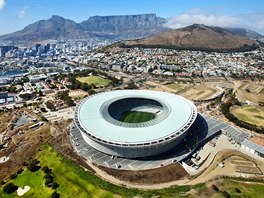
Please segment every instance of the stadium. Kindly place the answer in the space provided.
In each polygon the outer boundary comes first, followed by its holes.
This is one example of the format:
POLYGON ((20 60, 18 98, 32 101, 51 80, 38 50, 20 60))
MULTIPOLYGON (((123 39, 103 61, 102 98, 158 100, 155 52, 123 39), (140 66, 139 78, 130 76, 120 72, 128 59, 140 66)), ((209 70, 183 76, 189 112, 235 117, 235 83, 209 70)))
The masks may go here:
POLYGON ((197 115, 197 110, 194 104, 190 101, 180 96, 174 94, 162 92, 145 90, 119 90, 96 94, 88 97, 79 103, 76 108, 74 116, 74 126, 80 131, 85 142, 95 149, 103 153, 113 156, 119 156, 125 158, 138 158, 154 156, 164 153, 174 148, 184 140, 190 128, 196 119, 197 115))

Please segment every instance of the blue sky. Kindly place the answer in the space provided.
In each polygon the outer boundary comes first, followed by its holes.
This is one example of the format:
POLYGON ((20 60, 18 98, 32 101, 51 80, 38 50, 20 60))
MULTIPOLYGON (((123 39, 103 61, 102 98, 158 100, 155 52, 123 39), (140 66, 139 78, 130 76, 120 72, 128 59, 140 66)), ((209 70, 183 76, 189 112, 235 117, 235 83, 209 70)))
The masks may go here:
POLYGON ((208 25, 212 25, 224 27, 229 26, 238 27, 240 26, 249 28, 258 32, 264 35, 264 0, 44 0, 0 0, 0 35, 16 31, 22 29, 27 25, 42 19, 48 19, 53 15, 57 15, 79 22, 86 20, 91 16, 98 15, 102 16, 111 15, 141 14, 148 13, 154 13, 169 20, 167 25, 173 28, 178 28, 195 23, 203 23, 208 25))

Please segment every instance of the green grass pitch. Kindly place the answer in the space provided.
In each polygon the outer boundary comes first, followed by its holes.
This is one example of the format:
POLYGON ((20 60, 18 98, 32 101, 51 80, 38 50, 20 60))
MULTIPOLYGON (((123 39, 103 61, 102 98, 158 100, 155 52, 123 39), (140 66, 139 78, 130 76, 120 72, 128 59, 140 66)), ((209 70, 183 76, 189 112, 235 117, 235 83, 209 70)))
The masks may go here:
POLYGON ((129 112, 125 112, 121 117, 119 120, 123 122, 132 123, 136 123, 145 122, 151 120, 155 118, 155 114, 147 112, 130 111, 129 112))

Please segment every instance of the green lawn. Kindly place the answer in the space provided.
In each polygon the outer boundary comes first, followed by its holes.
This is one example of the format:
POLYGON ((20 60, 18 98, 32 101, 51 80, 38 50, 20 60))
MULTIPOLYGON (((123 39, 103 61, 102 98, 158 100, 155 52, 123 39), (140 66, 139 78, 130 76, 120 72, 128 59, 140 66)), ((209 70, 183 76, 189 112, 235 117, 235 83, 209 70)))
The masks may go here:
POLYGON ((106 79, 98 76, 89 76, 87 77, 78 77, 77 80, 82 83, 87 83, 89 85, 93 84, 100 87, 105 87, 111 84, 111 80, 106 79))
POLYGON ((234 116, 243 121, 246 122, 260 126, 264 126, 264 108, 260 107, 250 106, 246 105, 246 106, 239 107, 235 107, 231 108, 231 112, 234 116))
POLYGON ((132 111, 128 111, 130 112, 125 112, 121 117, 119 120, 123 122, 132 123, 136 123, 145 122, 151 120, 155 118, 155 114, 147 112, 142 112, 132 111))
POLYGON ((263 184, 253 183, 248 183, 236 182, 228 180, 224 180, 226 181, 223 184, 223 186, 227 191, 230 195, 232 197, 247 197, 262 198, 264 194, 264 186, 263 184), (240 189, 241 192, 237 192, 236 189, 240 189))
MULTIPOLYGON (((68 198, 76 197, 80 198, 93 197, 105 197, 109 198, 118 196, 113 193, 99 187, 89 180, 94 178, 87 179, 87 172, 78 166, 71 162, 67 160, 53 149, 51 146, 45 145, 37 155, 36 157, 40 162, 40 167, 47 166, 52 169, 52 174, 54 177, 54 181, 59 184, 59 187, 55 190, 62 195, 60 197, 70 197, 68 198)), ((41 169, 35 172, 30 172, 28 169, 19 175, 13 180, 10 181, 20 187, 24 187, 26 184, 32 188, 23 196, 25 197, 42 197, 40 198, 50 197, 54 190, 45 186, 43 176, 45 175, 41 169)), ((10 195, 3 193, 1 188, 0 197, 18 197, 15 192, 10 195)))

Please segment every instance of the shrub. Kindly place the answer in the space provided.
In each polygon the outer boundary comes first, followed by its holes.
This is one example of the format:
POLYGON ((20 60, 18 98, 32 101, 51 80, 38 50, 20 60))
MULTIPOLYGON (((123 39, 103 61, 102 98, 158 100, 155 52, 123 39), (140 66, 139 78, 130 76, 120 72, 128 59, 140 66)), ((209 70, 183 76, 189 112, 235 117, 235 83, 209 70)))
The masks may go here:
POLYGON ((16 172, 15 174, 10 175, 10 179, 15 179, 17 176, 16 172))
POLYGON ((17 171, 17 175, 22 173, 23 171, 23 169, 21 168, 17 171))
POLYGON ((219 189, 216 185, 212 185, 212 189, 217 192, 219 191, 219 189))
POLYGON ((53 176, 49 174, 46 174, 44 177, 45 181, 45 185, 49 187, 51 187, 53 182, 53 176))
POLYGON ((10 194, 17 190, 18 188, 18 186, 17 186, 12 183, 10 183, 6 184, 3 188, 3 191, 8 194, 10 194))
POLYGON ((48 168, 48 166, 44 166, 42 169, 44 173, 49 174, 53 173, 52 172, 52 169, 48 168))
POLYGON ((233 189, 236 191, 234 192, 241 193, 241 190, 238 188, 233 189))
POLYGON ((224 197, 229 198, 231 197, 229 193, 226 191, 224 191, 223 194, 224 197))
POLYGON ((59 187, 59 184, 55 182, 54 181, 51 185, 52 188, 55 189, 59 187))
POLYGON ((54 192, 51 194, 51 198, 59 198, 60 196, 60 194, 56 192, 54 192))
POLYGON ((37 164, 40 162, 35 159, 34 159, 32 160, 28 163, 27 168, 32 172, 34 172, 40 169, 41 167, 37 165, 37 164))

